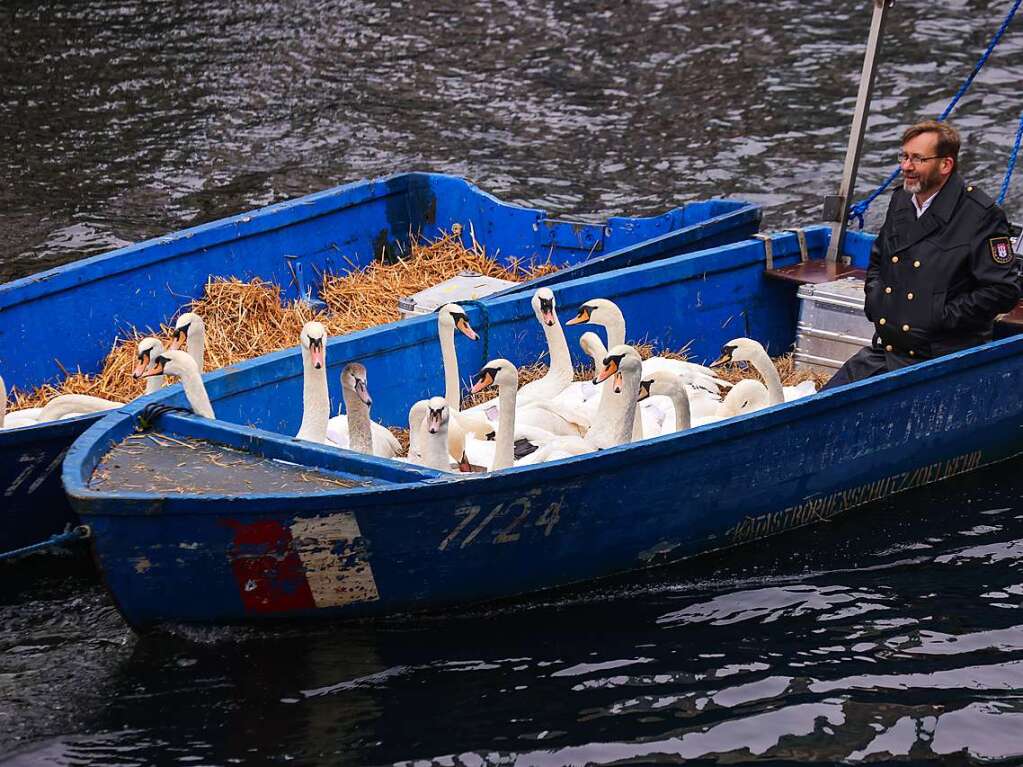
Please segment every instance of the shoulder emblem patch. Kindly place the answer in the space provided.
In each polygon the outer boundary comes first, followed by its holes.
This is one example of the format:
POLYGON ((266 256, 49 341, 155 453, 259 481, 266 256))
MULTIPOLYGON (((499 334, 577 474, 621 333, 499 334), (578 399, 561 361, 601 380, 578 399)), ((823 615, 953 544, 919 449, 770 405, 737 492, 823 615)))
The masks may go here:
POLYGON ((1010 241, 1008 237, 997 237, 989 240, 989 245, 993 261, 997 264, 1002 265, 1006 265, 1013 261, 1014 255, 1010 241))

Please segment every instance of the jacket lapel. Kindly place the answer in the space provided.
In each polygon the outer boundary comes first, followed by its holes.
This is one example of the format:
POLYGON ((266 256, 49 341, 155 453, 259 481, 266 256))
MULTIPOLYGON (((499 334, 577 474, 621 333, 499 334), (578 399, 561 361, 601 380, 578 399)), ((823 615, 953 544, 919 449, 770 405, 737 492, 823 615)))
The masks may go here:
POLYGON ((963 192, 963 183, 957 172, 953 173, 921 218, 916 218, 916 212, 909 193, 903 193, 891 239, 891 249, 893 253, 905 250, 936 231, 941 226, 950 220, 963 192))

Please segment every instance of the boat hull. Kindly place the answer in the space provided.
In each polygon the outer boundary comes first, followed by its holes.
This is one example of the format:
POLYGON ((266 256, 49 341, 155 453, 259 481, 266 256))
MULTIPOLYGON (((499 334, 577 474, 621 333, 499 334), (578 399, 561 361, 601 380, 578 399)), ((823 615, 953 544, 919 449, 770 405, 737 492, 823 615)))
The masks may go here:
MULTIPOLYGON (((383 484, 358 490, 304 494, 149 494, 90 485, 93 470, 111 445, 131 430, 134 408, 110 416, 76 442, 64 463, 64 483, 76 508, 93 530, 93 550, 108 588, 128 622, 140 627, 166 621, 217 623, 376 615, 502 599, 609 576, 755 540, 825 520, 884 497, 955 476, 1017 454, 1023 449, 1023 338, 1015 337, 716 424, 575 458, 484 475, 403 476, 399 468, 383 484)), ((777 352, 790 345, 795 333, 795 285, 764 279, 762 244, 753 241, 563 283, 554 292, 563 311, 596 296, 615 299, 629 320, 629 338, 648 338, 670 348, 690 340, 697 357, 708 356, 727 340, 751 332, 777 352)), ((208 376, 216 411, 233 424, 166 415, 160 427, 179 437, 209 440, 300 465, 370 474, 394 463, 313 446, 236 424, 253 423, 288 434, 298 418, 277 404, 297 398, 301 370, 292 352, 240 366, 235 371, 208 376)), ((409 401, 438 381, 425 362, 438 353, 426 319, 333 340, 327 350, 332 369, 356 358, 363 362, 385 422, 398 423, 409 401)), ((542 347, 526 296, 509 296, 472 309, 486 314, 491 348, 527 358, 542 347)), ((782 266, 800 258, 793 234, 774 237, 774 261, 782 266)), ((827 248, 827 228, 807 230, 807 240, 817 257, 827 248)), ((471 370, 483 361, 480 349, 463 347, 459 360, 471 370)), ((565 328, 573 348, 582 328, 565 328)))
MULTIPOLYGON (((281 285, 285 299, 292 300, 315 294, 318 274, 368 265, 374 258, 407 251, 410 232, 431 239, 460 227, 467 247, 475 240, 498 259, 549 260, 564 267, 550 281, 570 280, 576 267, 592 272, 741 239, 757 231, 761 214, 758 207, 734 200, 698 201, 651 217, 616 217, 598 224, 558 220, 539 210, 503 203, 463 179, 439 174, 411 173, 351 184, 147 241, 0 286, 0 342, 6 350, 1 373, 8 386, 28 387, 58 381, 62 369, 96 371, 117 337, 128 328, 157 328, 199 295, 210 277, 260 278, 281 285)), ((38 542, 75 521, 51 463, 102 415, 0 433, 0 552, 38 542)))

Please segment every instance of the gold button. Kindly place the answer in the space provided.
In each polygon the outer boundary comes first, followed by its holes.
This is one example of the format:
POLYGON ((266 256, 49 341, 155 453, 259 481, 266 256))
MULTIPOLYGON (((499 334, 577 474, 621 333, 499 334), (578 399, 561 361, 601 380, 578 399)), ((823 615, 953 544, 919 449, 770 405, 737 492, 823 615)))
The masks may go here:
POLYGON ((879 322, 880 325, 885 325, 886 323, 886 319, 884 318, 880 318, 878 322, 879 322))
POLYGON ((912 350, 910 350, 909 353, 910 356, 915 356, 915 352, 912 350))
POLYGON ((913 265, 915 268, 919 268, 921 264, 922 263, 918 260, 914 261, 913 265))
POLYGON ((885 292, 886 294, 890 294, 892 293, 892 289, 890 286, 885 288, 885 292))
POLYGON ((968 186, 967 188, 967 192, 972 192, 974 188, 973 186, 968 186))
POLYGON ((885 346, 885 350, 888 352, 892 352, 893 350, 893 346, 889 344, 885 346))
POLYGON ((912 292, 908 292, 910 293, 907 293, 907 300, 912 300, 914 299, 914 295, 912 292))
POLYGON ((910 328, 911 327, 907 324, 904 324, 902 327, 903 332, 909 332, 910 328))
POLYGON ((892 256, 891 261, 893 263, 898 263, 899 259, 899 257, 897 256, 892 256))

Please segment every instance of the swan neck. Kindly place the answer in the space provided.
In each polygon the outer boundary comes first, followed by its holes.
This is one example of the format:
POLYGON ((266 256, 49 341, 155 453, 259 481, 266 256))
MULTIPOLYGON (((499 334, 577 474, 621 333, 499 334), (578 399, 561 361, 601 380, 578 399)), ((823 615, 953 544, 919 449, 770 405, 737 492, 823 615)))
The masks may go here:
POLYGON ((5 383, 2 377, 0 377, 0 429, 4 428, 4 424, 7 408, 7 391, 5 383))
POLYGON ((349 435, 349 446, 352 451, 373 455, 373 451, 371 427, 369 412, 369 408, 359 397, 357 393, 343 386, 343 398, 345 405, 349 435))
POLYGON ((201 328, 197 328, 188 338, 188 346, 187 350, 189 354, 196 363, 197 367, 200 372, 204 371, 206 338, 205 330, 201 328))
POLYGON ((767 353, 762 348, 756 351, 752 362, 754 366, 762 376, 767 387, 770 405, 781 404, 784 400, 784 395, 782 383, 777 369, 767 353))
POLYGON ((625 343, 626 329, 624 317, 620 311, 616 309, 612 318, 606 322, 605 327, 607 332, 608 340, 607 348, 610 349, 625 343))
POLYGON ((455 413, 460 412, 460 388, 457 356, 455 351, 454 336, 454 329, 449 330, 439 323, 439 339, 442 353, 445 387, 445 400, 450 411, 455 413))
MULTIPOLYGON (((434 434, 425 429, 421 441, 422 450, 421 457, 422 465, 441 471, 450 471, 450 461, 448 451, 448 430, 450 426, 450 421, 448 426, 442 427, 434 434)), ((413 453, 410 448, 409 455, 413 453)))
POLYGON ((157 392, 161 390, 165 383, 165 376, 162 375, 147 377, 145 387, 144 394, 149 395, 157 392))
POLYGON ((492 471, 511 467, 514 462, 514 437, 515 411, 517 395, 517 382, 513 384, 508 384, 499 387, 499 420, 496 438, 495 454, 492 471))
POLYGON ((555 321, 553 325, 542 324, 548 345, 550 358, 550 366, 545 377, 558 378, 563 378, 567 376, 570 382, 574 374, 572 367, 571 358, 563 327, 555 313, 555 321))
POLYGON ((186 397, 193 411, 200 417, 211 419, 215 418, 214 412, 200 375, 193 371, 187 371, 181 378, 186 397))
POLYGON ((328 389, 325 365, 318 370, 314 367, 308 350, 303 345, 302 349, 303 369, 303 416, 297 438, 320 443, 325 443, 330 410, 328 389))
POLYGON ((671 387, 669 396, 672 401, 675 412, 675 431, 679 431, 688 430, 691 426, 691 410, 689 398, 685 391, 684 387, 676 385, 671 387))

